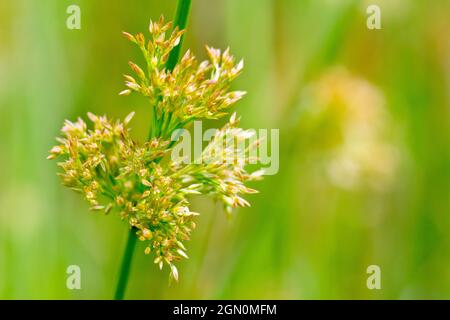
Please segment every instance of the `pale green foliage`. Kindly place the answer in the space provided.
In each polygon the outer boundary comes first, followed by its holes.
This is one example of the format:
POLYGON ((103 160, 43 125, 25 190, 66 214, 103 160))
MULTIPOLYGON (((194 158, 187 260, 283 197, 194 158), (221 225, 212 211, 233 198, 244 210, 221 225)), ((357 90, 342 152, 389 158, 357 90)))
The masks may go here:
POLYGON ((222 201, 227 212, 236 207, 250 205, 241 195, 257 192, 245 186, 245 182, 261 178, 262 170, 250 174, 243 168, 251 159, 250 155, 259 142, 257 140, 244 148, 228 148, 226 142, 231 140, 242 141, 250 136, 251 132, 238 128, 238 120, 234 114, 228 123, 218 131, 202 154, 203 162, 186 164, 172 161, 168 158, 172 144, 168 137, 177 128, 196 118, 217 118, 225 114, 224 110, 241 94, 227 92, 230 81, 239 73, 241 66, 233 67, 233 60, 227 51, 223 54, 214 49, 209 49, 212 64, 202 63, 199 67, 189 52, 171 73, 163 68, 170 50, 177 44, 181 32, 175 30, 169 39, 165 40, 163 34, 171 27, 160 22, 150 24, 152 39, 145 48, 142 35, 126 36, 139 44, 149 65, 147 75, 134 64, 130 64, 139 76, 139 83, 127 75, 127 86, 149 97, 156 110, 152 125, 152 134, 148 142, 141 144, 136 142, 130 137, 128 125, 133 113, 123 121, 112 122, 104 116, 88 115, 93 124, 91 130, 80 117, 76 123, 66 121, 62 131, 62 137, 57 139, 60 144, 51 149, 49 159, 63 157, 64 161, 57 164, 62 168, 61 178, 64 185, 83 194, 93 210, 108 212, 114 210, 135 229, 140 240, 149 242, 144 252, 155 254, 155 262, 161 269, 165 263, 171 268, 171 276, 178 280, 178 271, 173 263, 183 257, 187 259, 186 249, 182 242, 189 240, 191 231, 195 228, 194 218, 199 214, 190 210, 188 196, 194 194, 209 194, 222 201), (186 107, 193 109, 188 114, 186 107))

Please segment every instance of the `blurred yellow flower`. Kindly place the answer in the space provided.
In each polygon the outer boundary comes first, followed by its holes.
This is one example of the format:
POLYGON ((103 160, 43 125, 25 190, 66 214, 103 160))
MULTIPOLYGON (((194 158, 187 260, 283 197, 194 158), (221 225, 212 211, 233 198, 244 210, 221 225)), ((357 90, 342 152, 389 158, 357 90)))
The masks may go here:
MULTIPOLYGON (((382 189, 390 183, 394 175, 398 160, 396 148, 388 139, 389 119, 383 95, 377 88, 365 80, 350 74, 345 68, 339 67, 328 71, 315 82, 305 88, 301 103, 302 112, 301 113, 300 124, 302 135, 315 137, 312 148, 314 153, 318 156, 320 165, 324 166, 326 174, 332 183, 341 187, 351 189, 365 185, 377 189, 382 189), (310 124, 304 124, 307 120, 310 124)), ((308 153, 307 149, 302 151, 308 153)))

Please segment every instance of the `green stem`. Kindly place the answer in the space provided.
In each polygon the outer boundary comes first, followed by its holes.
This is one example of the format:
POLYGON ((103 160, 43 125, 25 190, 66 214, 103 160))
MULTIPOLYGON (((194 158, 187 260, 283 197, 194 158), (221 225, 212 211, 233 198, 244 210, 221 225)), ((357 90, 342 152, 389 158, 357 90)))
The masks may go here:
MULTIPOLYGON (((191 5, 191 0, 178 0, 177 10, 175 19, 174 26, 179 28, 179 30, 183 30, 187 27, 187 22, 191 5)), ((180 40, 180 42, 170 53, 166 66, 168 70, 173 70, 176 64, 178 63, 181 49, 184 38, 184 34, 180 40)))
MULTIPOLYGON (((115 295, 115 300, 122 300, 124 297, 128 280, 133 255, 137 240, 136 229, 132 228, 129 233, 125 251, 123 255, 121 267, 115 295)), ((177 27, 181 30, 186 28, 189 13, 191 5, 191 0, 178 0, 176 16, 174 23, 174 28, 177 27)), ((172 50, 169 56, 166 66, 168 70, 173 70, 179 59, 181 49, 184 38, 182 35, 179 45, 172 50)), ((149 137, 153 136, 152 131, 150 131, 149 137)))
POLYGON ((128 280, 133 254, 136 243, 137 238, 136 234, 136 230, 134 227, 130 229, 122 261, 119 277, 114 298, 116 300, 123 300, 125 292, 128 280))

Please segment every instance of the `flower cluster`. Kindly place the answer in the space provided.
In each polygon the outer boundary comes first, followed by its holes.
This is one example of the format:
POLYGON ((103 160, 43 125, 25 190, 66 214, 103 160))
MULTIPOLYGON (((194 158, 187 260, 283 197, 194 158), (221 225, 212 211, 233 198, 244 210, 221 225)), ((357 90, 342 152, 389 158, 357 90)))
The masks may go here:
POLYGON ((191 232, 195 227, 195 217, 199 214, 190 210, 189 195, 208 194, 223 202, 226 212, 230 213, 232 208, 250 205, 241 195, 257 192, 244 184, 249 181, 261 179, 262 170, 250 173, 244 168, 256 153, 257 140, 230 147, 229 141, 245 142, 252 132, 238 128, 239 121, 234 113, 223 128, 217 132, 202 154, 203 162, 185 163, 172 161, 168 155, 172 147, 171 141, 165 136, 193 117, 217 118, 223 115, 223 109, 235 100, 236 93, 228 93, 229 81, 239 73, 241 66, 232 67, 232 59, 227 50, 222 56, 217 50, 210 49, 212 64, 204 63, 194 67, 195 59, 188 53, 171 73, 163 68, 169 53, 178 42, 182 32, 175 29, 167 41, 163 34, 170 28, 170 24, 163 25, 162 20, 158 23, 150 23, 151 40, 145 48, 142 35, 127 36, 140 45, 149 64, 148 76, 137 65, 131 64, 140 77, 139 84, 129 76, 127 86, 149 97, 158 112, 153 120, 151 137, 148 142, 138 143, 131 138, 128 125, 134 114, 133 112, 122 121, 111 121, 105 116, 88 115, 93 125, 89 127, 80 117, 76 122, 66 121, 61 131, 63 136, 56 140, 60 143, 51 149, 48 159, 63 158, 58 164, 62 170, 61 177, 64 185, 84 195, 92 210, 108 212, 115 211, 134 228, 139 239, 148 242, 144 252, 155 256, 154 262, 161 268, 166 264, 171 268, 170 276, 177 280, 178 272, 174 262, 187 257, 184 241, 189 240, 191 232), (187 113, 186 106, 192 106, 192 113, 187 113))
POLYGON ((368 187, 375 190, 382 191, 392 184, 398 164, 398 152, 388 131, 390 120, 382 93, 372 84, 367 81, 352 74, 344 68, 333 68, 305 89, 301 102, 300 136, 309 137, 304 140, 314 142, 309 157, 319 157, 314 159, 315 164, 323 167, 331 183, 343 188, 351 190, 363 187, 368 187), (320 131, 320 138, 315 134, 320 131))
POLYGON ((123 33, 128 39, 140 47, 146 62, 146 72, 134 62, 129 63, 131 68, 137 76, 137 79, 125 74, 127 88, 119 94, 126 95, 133 91, 138 92, 149 98, 154 112, 154 118, 161 126, 156 126, 154 135, 164 136, 176 129, 182 127, 191 121, 204 118, 211 119, 217 119, 226 115, 230 106, 242 98, 245 92, 241 91, 230 91, 230 84, 241 72, 243 68, 243 60, 236 64, 228 48, 223 53, 218 49, 206 46, 206 50, 210 61, 199 62, 193 54, 188 50, 173 70, 169 70, 165 67, 171 50, 178 45, 183 32, 175 28, 166 40, 166 33, 171 27, 172 23, 164 24, 162 17, 158 23, 150 22, 150 39, 146 42, 144 35, 140 33, 134 36, 128 33, 123 33))
POLYGON ((201 161, 195 161, 186 165, 176 161, 172 166, 176 176, 181 178, 183 182, 197 187, 193 189, 203 194, 211 194, 215 196, 222 202, 227 213, 231 214, 232 208, 250 206, 248 202, 240 196, 243 194, 249 194, 258 192, 244 185, 246 181, 251 181, 260 180, 265 170, 258 170, 250 173, 245 170, 245 166, 250 163, 256 163, 258 159, 256 153, 257 147, 260 141, 256 140, 248 142, 255 132, 238 128, 239 119, 236 119, 236 114, 233 114, 228 122, 222 129, 217 131, 211 141, 203 151, 201 157, 201 161))

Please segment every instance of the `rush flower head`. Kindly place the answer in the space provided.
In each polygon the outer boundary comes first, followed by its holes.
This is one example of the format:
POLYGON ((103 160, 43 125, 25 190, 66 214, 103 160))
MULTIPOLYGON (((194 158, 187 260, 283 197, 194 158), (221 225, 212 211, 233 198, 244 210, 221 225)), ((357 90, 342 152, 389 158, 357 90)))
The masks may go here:
POLYGON ((175 28, 167 38, 166 34, 172 23, 164 24, 162 18, 157 22, 149 22, 150 38, 147 42, 142 34, 133 35, 124 33, 127 38, 139 46, 146 61, 146 71, 134 63, 129 63, 137 78, 125 76, 127 89, 121 93, 126 94, 135 91, 150 99, 153 111, 150 139, 143 144, 131 139, 129 125, 134 113, 129 114, 123 121, 112 121, 105 116, 97 116, 89 112, 90 125, 80 118, 75 122, 66 120, 61 131, 62 136, 56 139, 60 143, 51 149, 48 159, 60 158, 61 178, 64 185, 84 195, 94 211, 116 212, 134 229, 139 240, 146 242, 145 254, 153 254, 155 263, 161 268, 165 265, 169 266, 171 277, 177 280, 179 275, 174 262, 188 257, 184 242, 190 239, 190 235, 195 226, 195 218, 199 214, 190 210, 190 196, 198 194, 208 194, 223 202, 226 212, 231 213, 232 208, 249 206, 243 195, 257 192, 245 185, 248 181, 261 179, 263 171, 247 172, 245 168, 259 141, 254 141, 245 147, 227 148, 227 141, 242 141, 251 136, 251 132, 238 128, 239 121, 234 113, 223 128, 219 130, 202 154, 203 162, 186 164, 170 160, 169 156, 173 143, 169 138, 174 130, 182 128, 194 119, 209 118, 215 119, 224 116, 231 105, 242 97, 243 92, 229 90, 231 81, 238 76, 243 66, 242 61, 236 64, 228 49, 222 53, 219 49, 207 48, 210 61, 198 63, 194 56, 188 51, 172 71, 165 68, 170 51, 178 44, 183 32, 175 28))
POLYGON ((313 137, 314 133, 320 131, 320 138, 306 139, 314 142, 308 157, 314 158, 314 165, 324 171, 326 176, 331 183, 339 187, 350 190, 366 187, 381 192, 392 185, 398 165, 398 151, 395 145, 395 140, 387 129, 391 120, 387 111, 384 97, 378 88, 366 80, 352 74, 343 67, 335 67, 328 71, 304 90, 300 104, 302 115, 299 125, 300 134, 304 137, 313 137))
POLYGON ((148 40, 140 33, 134 36, 128 33, 124 33, 126 38, 138 45, 145 59, 145 69, 132 62, 128 62, 136 77, 125 75, 125 84, 127 88, 119 94, 125 95, 133 92, 137 92, 150 99, 151 104, 154 108, 154 117, 164 124, 164 135, 184 126, 191 121, 198 119, 217 119, 226 115, 230 107, 245 95, 245 91, 230 91, 230 86, 232 82, 241 72, 243 68, 243 59, 236 63, 228 48, 224 51, 206 46, 209 59, 200 63, 193 54, 188 50, 173 70, 169 70, 165 67, 170 51, 178 44, 183 32, 175 28, 170 35, 166 36, 167 31, 171 28, 172 23, 165 24, 162 17, 159 22, 150 22, 150 36, 148 40))

